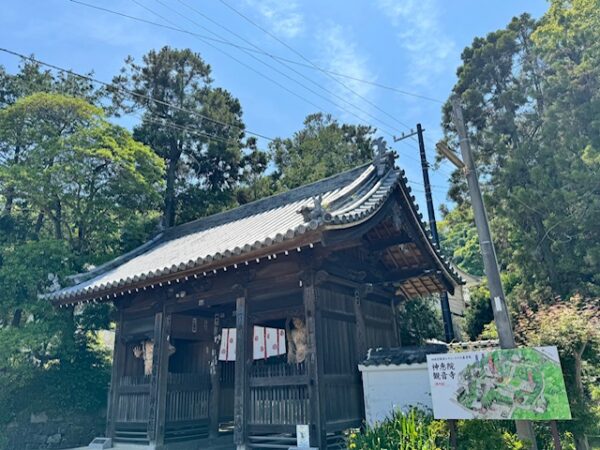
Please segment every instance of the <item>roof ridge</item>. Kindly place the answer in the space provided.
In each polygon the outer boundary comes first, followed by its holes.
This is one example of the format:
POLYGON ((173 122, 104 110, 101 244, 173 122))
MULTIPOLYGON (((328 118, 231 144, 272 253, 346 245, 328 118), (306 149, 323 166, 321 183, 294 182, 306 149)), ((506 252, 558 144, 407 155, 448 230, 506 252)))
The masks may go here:
POLYGON ((329 191, 333 188, 334 182, 338 182, 347 180, 353 180, 356 172, 362 171, 373 162, 368 162, 348 170, 308 184, 300 186, 290 190, 274 194, 236 207, 222 212, 199 218, 189 222, 164 230, 164 236, 162 240, 166 241, 178 238, 194 232, 212 228, 223 224, 232 222, 282 206, 291 202, 310 197, 329 191))

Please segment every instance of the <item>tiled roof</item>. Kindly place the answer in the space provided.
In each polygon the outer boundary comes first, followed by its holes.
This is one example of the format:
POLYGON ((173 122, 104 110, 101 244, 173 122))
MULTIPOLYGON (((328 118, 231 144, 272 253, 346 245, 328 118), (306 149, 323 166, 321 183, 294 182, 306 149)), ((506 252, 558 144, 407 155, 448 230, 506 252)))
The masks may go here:
MULTIPOLYGON (((182 272, 187 272, 223 262, 224 266, 229 258, 264 250, 267 255, 270 247, 290 241, 290 247, 309 231, 348 227, 370 218, 382 205, 398 184, 409 193, 403 171, 393 167, 382 170, 381 166, 366 164, 347 172, 280 194, 256 201, 231 210, 168 229, 154 239, 135 250, 91 271, 72 278, 77 284, 47 295, 51 300, 76 301, 80 298, 101 298, 108 292, 142 284, 149 284, 154 280, 182 272)), ((448 273, 453 273, 447 264, 443 263, 448 273)))
POLYGON ((429 343, 422 346, 415 346, 369 349, 366 359, 360 364, 364 366, 373 366, 411 364, 418 364, 426 362, 426 355, 431 354, 448 353, 448 346, 444 343, 429 343))

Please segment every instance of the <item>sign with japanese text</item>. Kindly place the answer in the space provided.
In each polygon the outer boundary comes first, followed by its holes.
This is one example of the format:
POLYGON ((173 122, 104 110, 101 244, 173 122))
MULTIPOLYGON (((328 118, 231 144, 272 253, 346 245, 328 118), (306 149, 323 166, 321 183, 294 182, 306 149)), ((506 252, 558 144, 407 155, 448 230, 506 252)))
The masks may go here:
POLYGON ((434 414, 436 419, 566 420, 571 418, 570 410, 558 354, 556 347, 539 347, 535 348, 502 349, 481 351, 427 355, 427 361, 434 414))

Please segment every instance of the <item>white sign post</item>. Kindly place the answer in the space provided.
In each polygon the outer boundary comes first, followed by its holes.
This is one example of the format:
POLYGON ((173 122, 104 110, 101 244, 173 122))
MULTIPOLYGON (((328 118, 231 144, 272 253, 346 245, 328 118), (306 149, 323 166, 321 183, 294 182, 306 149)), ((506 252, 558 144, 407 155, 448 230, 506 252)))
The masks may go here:
POLYGON ((571 416, 557 349, 553 347, 538 347, 467 352, 427 355, 427 361, 434 414, 435 419, 494 419, 517 420, 569 420, 571 416))
POLYGON ((306 449, 310 448, 310 438, 309 425, 296 425, 297 443, 297 449, 306 449))

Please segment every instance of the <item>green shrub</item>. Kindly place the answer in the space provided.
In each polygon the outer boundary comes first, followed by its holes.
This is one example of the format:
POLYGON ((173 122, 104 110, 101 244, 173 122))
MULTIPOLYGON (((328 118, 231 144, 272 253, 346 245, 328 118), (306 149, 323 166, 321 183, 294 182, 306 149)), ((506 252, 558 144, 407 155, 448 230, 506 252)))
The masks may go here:
POLYGON ((373 427, 367 427, 363 432, 350 434, 348 441, 348 449, 353 450, 446 450, 448 446, 443 424, 441 421, 434 421, 431 416, 416 409, 412 409, 406 413, 398 411, 394 412, 391 418, 373 427))
MULTIPOLYGON (((372 427, 367 426, 363 431, 350 434, 348 438, 348 449, 353 450, 450 450, 448 422, 441 420, 434 420, 431 415, 416 409, 412 409, 405 413, 398 411, 394 412, 389 419, 372 427)), ((518 438, 514 431, 512 422, 502 421, 468 420, 458 420, 457 425, 457 450, 525 450, 526 446, 518 438)))

